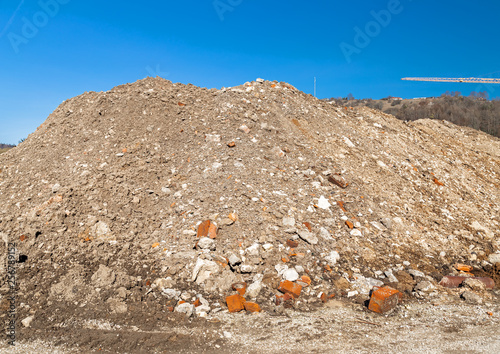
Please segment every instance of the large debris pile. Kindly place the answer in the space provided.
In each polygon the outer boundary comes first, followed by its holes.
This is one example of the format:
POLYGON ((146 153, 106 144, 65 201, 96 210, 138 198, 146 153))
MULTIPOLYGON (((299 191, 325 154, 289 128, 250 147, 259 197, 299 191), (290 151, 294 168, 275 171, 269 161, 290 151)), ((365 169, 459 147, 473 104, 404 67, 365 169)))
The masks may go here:
MULTIPOLYGON (((0 157, 0 231, 4 241, 1 254, 6 258, 8 242, 16 242, 17 275, 22 314, 35 316, 31 326, 36 328, 66 317, 142 316, 147 308, 146 321, 159 321, 172 310, 205 317, 228 308, 274 311, 285 305, 301 310, 311 309, 332 297, 365 301, 372 287, 388 285, 411 297, 435 296, 448 290, 438 285, 443 276, 464 273, 457 262, 470 266, 465 273, 494 278, 498 285, 500 241, 500 140, 469 128, 460 128, 450 123, 430 120, 406 123, 369 108, 347 109, 314 98, 287 84, 260 80, 220 90, 171 83, 159 78, 149 78, 104 92, 90 92, 63 102, 25 142, 0 157)), ((8 291, 8 284, 3 280, 3 295, 8 291)))

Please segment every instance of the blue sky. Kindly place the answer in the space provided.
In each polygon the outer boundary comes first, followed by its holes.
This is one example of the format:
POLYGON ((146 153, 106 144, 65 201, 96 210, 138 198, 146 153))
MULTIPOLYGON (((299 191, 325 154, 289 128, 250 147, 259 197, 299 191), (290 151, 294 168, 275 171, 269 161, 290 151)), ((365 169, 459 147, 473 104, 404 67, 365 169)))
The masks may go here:
POLYGON ((357 98, 381 98, 389 95, 405 97, 437 96, 448 90, 468 94, 472 91, 488 91, 491 97, 500 96, 500 86, 468 84, 404 82, 399 79, 408 76, 464 77, 479 76, 500 78, 499 14, 500 2, 406 0, 313 1, 205 0, 125 2, 121 1, 33 0, 3 0, 0 7, 0 143, 15 143, 35 130, 62 101, 88 91, 106 91, 117 85, 156 75, 178 82, 212 88, 238 85, 259 77, 287 82, 308 93, 313 93, 313 78, 317 76, 317 96, 321 98, 345 96, 350 92, 357 98))

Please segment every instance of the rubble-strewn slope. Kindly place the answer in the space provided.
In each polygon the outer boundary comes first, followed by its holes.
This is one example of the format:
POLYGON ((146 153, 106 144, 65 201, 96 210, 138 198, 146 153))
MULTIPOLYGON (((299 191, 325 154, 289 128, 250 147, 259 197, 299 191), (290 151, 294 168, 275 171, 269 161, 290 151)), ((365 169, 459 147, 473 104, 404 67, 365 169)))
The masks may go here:
MULTIPOLYGON (((19 295, 28 306, 18 311, 37 314, 32 326, 37 327, 37 317, 53 322, 67 312, 84 317, 140 313, 144 308, 160 317, 181 298, 189 302, 198 292, 210 300, 206 312, 225 307, 224 296, 231 293, 231 283, 244 280, 256 284, 252 290, 261 307, 271 309, 271 299, 287 268, 311 277, 312 283, 301 295, 307 309, 321 291, 342 296, 355 289, 364 298, 369 285, 380 281, 411 294, 421 272, 435 281, 454 271, 452 266, 456 261, 473 265, 475 274, 499 277, 487 256, 499 251, 500 193, 500 140, 474 130, 430 119, 404 123, 391 116, 366 108, 347 110, 309 96, 287 84, 260 80, 233 88, 211 90, 150 78, 99 93, 90 92, 63 102, 35 132, 18 147, 0 156, 0 231, 5 241, 16 242, 18 254, 28 256, 26 261, 18 264, 19 295), (196 247, 198 223, 210 219, 219 226, 217 237, 196 247), (346 189, 328 181, 335 179, 346 189)), ((7 252, 2 243, 2 256, 7 252)))

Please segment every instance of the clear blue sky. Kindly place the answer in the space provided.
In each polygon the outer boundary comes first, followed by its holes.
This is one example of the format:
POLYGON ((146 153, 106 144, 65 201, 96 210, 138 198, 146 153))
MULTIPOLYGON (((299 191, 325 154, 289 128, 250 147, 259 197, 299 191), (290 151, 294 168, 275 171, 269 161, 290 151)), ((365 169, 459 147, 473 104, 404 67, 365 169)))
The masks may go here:
POLYGON ((487 90, 492 97, 500 96, 500 86, 482 86, 467 84, 404 82, 399 79, 406 76, 500 77, 500 48, 499 1, 421 0, 297 1, 225 0, 143 1, 139 2, 78 0, 2 0, 0 7, 0 142, 13 143, 33 132, 62 101, 87 91, 102 91, 149 76, 162 76, 174 82, 189 83, 208 88, 238 85, 259 77, 271 80, 287 81, 305 92, 313 93, 313 77, 317 76, 317 97, 345 97, 350 92, 357 98, 381 98, 390 95, 408 98, 439 95, 447 90, 468 94, 472 91, 487 90), (380 14, 376 20, 373 12, 380 14))

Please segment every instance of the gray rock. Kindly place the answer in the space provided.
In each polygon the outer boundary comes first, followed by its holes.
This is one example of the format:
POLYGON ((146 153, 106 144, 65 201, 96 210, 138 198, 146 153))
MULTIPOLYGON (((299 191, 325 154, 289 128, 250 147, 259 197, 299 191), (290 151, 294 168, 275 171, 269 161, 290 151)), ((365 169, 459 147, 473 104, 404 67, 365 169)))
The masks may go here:
POLYGON ((415 286, 414 290, 416 291, 425 292, 429 292, 433 291, 436 287, 429 281, 422 281, 415 286))
POLYGON ((320 227, 320 235, 323 239, 330 240, 332 239, 332 235, 330 233, 326 228, 322 227, 320 227))
POLYGON ((178 299, 181 294, 181 291, 175 289, 165 288, 161 290, 162 294, 168 298, 169 299, 178 299))
POLYGON ((469 279, 464 280, 461 285, 463 287, 465 287, 474 291, 482 291, 486 290, 486 287, 484 283, 476 279, 472 278, 467 278, 469 279))
POLYGON ((60 184, 57 183, 52 186, 52 191, 53 193, 57 193, 61 188, 60 184))
POLYGON ((294 218, 292 217, 284 217, 282 221, 283 226, 288 227, 294 227, 296 222, 294 218))
POLYGON ((338 252, 336 251, 331 251, 329 255, 325 257, 325 261, 326 259, 329 263, 329 265, 335 265, 340 258, 340 256, 338 252))
POLYGON ((186 314, 186 315, 188 318, 192 316, 195 308, 194 305, 187 303, 183 303, 181 304, 176 306, 175 311, 175 312, 182 313, 186 314))
POLYGON ((202 237, 198 242, 198 247, 200 247, 202 249, 208 249, 213 251, 216 249, 216 245, 215 240, 212 239, 207 237, 202 237))
POLYGON ((399 282, 398 280, 393 274, 392 270, 388 270, 384 272, 384 273, 390 282, 395 283, 399 282))
POLYGON ((202 283, 213 275, 218 274, 220 269, 217 263, 212 261, 205 260, 198 258, 195 266, 193 270, 191 281, 196 281, 197 285, 202 283))
POLYGON ((234 254, 231 254, 229 258, 229 264, 234 267, 242 262, 240 258, 234 254))
POLYGON ((115 272, 113 270, 102 264, 101 264, 96 272, 92 275, 91 280, 93 284, 97 287, 105 288, 110 286, 115 282, 116 276, 115 272))
POLYGON ((467 303, 476 304, 482 304, 483 302, 483 300, 481 296, 473 292, 474 291, 467 290, 462 293, 461 298, 465 300, 467 303))
POLYGON ((488 261, 493 264, 500 263, 500 253, 493 253, 488 256, 488 261))
POLYGON ((393 222, 391 218, 382 218, 380 221, 380 223, 384 225, 387 229, 391 229, 392 227, 393 222))
POLYGON ((251 299, 255 299, 259 294, 262 289, 263 285, 261 281, 256 281, 247 287, 246 291, 245 296, 251 299))
POLYGON ((20 322, 22 323, 24 327, 30 327, 30 325, 34 318, 34 316, 31 316, 27 317, 20 322))
POLYGON ((108 304, 112 313, 122 314, 127 312, 128 311, 128 307, 126 303, 121 299, 117 298, 111 298, 107 300, 108 304))
POLYGON ((297 280, 299 277, 299 275, 295 269, 291 268, 292 269, 288 269, 283 272, 283 276, 282 276, 284 280, 293 281, 297 280))
POLYGON ((412 278, 419 278, 417 277, 424 278, 425 278, 425 274, 422 272, 417 270, 411 269, 407 271, 409 272, 408 273, 414 277, 412 278))
POLYGON ((310 244, 316 245, 319 241, 318 239, 313 233, 306 230, 299 230, 298 233, 299 237, 310 244))

